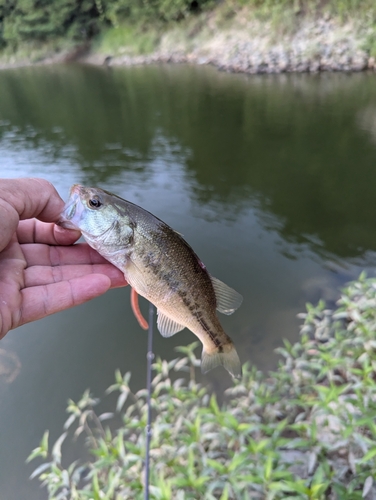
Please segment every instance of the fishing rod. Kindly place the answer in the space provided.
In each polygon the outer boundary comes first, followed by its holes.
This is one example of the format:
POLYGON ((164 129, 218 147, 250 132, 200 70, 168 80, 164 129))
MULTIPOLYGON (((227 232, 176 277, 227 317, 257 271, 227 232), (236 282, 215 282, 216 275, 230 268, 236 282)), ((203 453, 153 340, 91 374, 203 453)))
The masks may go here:
POLYGON ((147 414, 146 437, 145 466, 145 489, 144 500, 149 500, 150 467, 150 446, 152 431, 152 417, 151 406, 152 384, 152 363, 154 358, 153 349, 153 328, 154 308, 153 304, 149 302, 149 320, 148 329, 147 360, 147 414))

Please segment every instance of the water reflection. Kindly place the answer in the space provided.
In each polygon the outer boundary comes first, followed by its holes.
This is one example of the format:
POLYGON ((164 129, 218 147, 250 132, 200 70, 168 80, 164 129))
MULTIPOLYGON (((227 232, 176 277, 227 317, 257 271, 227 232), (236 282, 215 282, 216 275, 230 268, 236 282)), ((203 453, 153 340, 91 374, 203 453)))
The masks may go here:
POLYGON ((61 163, 64 159, 79 166, 82 182, 104 185, 128 174, 136 174, 145 183, 152 174, 152 164, 157 156, 163 157, 163 162, 181 166, 185 172, 194 205, 208 208, 219 217, 231 217, 257 204, 286 242, 307 245, 321 256, 331 254, 340 258, 365 258, 368 250, 376 250, 376 237, 373 229, 376 204, 373 188, 376 178, 374 146, 363 128, 373 131, 372 104, 376 98, 370 75, 354 75, 352 79, 345 75, 295 75, 275 77, 247 77, 219 74, 208 68, 170 67, 122 69, 107 71, 96 68, 74 67, 34 68, 5 72, 1 75, 0 116, 1 145, 7 150, 32 152, 31 163, 61 163), (359 109, 369 109, 362 114, 359 120, 359 109))

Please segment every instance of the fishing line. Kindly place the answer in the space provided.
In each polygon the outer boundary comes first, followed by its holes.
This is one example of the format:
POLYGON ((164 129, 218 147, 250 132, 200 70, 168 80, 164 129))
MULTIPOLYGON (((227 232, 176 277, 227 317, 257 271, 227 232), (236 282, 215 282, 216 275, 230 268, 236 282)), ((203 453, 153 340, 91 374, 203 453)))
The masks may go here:
POLYGON ((154 358, 153 349, 153 325, 154 309, 153 304, 149 302, 149 321, 148 334, 147 357, 147 414, 146 437, 145 467, 145 492, 144 499, 149 500, 150 465, 150 445, 152 432, 151 421, 152 417, 151 412, 151 404, 152 382, 152 363, 154 358))

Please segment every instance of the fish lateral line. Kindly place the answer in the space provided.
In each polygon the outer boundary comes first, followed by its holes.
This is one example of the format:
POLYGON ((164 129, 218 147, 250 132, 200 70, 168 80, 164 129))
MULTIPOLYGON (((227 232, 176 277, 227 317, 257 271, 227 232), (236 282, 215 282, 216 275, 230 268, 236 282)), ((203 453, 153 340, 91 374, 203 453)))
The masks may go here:
POLYGON ((222 349, 223 351, 223 345, 217 333, 210 329, 209 325, 206 322, 202 317, 203 316, 196 315, 197 319, 199 323, 209 337, 210 339, 213 343, 216 349, 222 349))

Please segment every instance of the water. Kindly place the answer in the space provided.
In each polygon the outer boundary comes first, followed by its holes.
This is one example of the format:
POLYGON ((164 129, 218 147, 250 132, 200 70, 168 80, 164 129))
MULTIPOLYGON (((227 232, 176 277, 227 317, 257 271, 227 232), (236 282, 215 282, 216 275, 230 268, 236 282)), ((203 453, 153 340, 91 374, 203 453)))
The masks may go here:
MULTIPOLYGON (((244 294, 244 304, 233 316, 220 318, 235 342, 243 362, 248 360, 265 370, 277 364, 273 349, 282 344, 282 338, 298 339, 297 313, 303 311, 306 302, 325 298, 331 306, 338 297, 338 288, 365 269, 373 276, 376 245, 375 215, 376 211, 376 91, 373 74, 352 74, 256 76, 229 75, 207 67, 167 66, 109 69, 77 66, 53 66, 4 71, 0 73, 0 177, 40 176, 52 181, 64 199, 72 183, 102 186, 148 209, 183 234, 213 274, 244 294)), ((25 458, 38 443, 45 429, 50 429, 52 441, 62 432, 67 398, 77 399, 88 386, 97 397, 113 382, 114 369, 131 370, 134 389, 145 385, 146 333, 140 330, 129 308, 129 289, 115 290, 89 303, 10 332, 0 344, 0 500, 44 499, 37 482, 27 480, 35 465, 24 465, 25 458)), ((173 347, 195 340, 186 330, 169 339, 155 338, 155 353, 168 359, 176 355, 173 347)), ((230 382, 226 373, 219 369, 208 374, 204 380, 218 390, 230 382)), ((65 447, 69 459, 76 457, 74 449, 65 447)))

